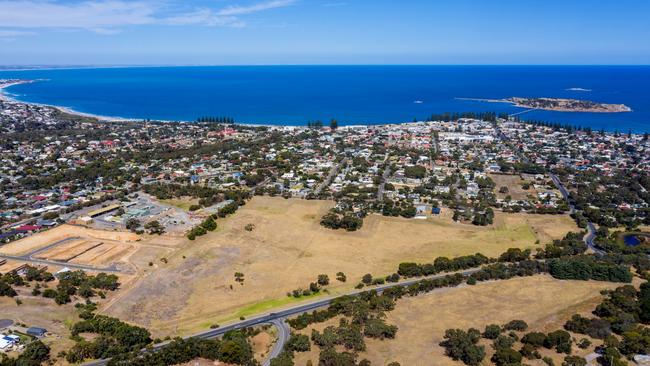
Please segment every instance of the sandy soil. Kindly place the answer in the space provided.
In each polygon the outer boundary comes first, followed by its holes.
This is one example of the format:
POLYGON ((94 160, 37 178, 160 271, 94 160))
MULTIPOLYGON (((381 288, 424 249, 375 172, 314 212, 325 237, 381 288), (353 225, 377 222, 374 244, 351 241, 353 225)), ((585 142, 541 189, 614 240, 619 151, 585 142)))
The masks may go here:
POLYGON ((11 260, 7 260, 3 265, 0 265, 0 273, 7 273, 17 269, 22 266, 23 266, 24 263, 16 261, 11 260))
POLYGON ((287 292, 300 287, 304 288, 320 274, 328 274, 331 280, 330 293, 335 294, 351 289, 366 272, 381 276, 393 273, 401 261, 430 261, 439 256, 456 256, 480 252, 494 257, 510 247, 534 247, 537 240, 543 243, 563 236, 568 230, 576 230, 572 220, 566 216, 547 216, 497 213, 494 226, 482 227, 452 222, 450 210, 443 210, 443 215, 430 220, 410 220, 374 215, 366 218, 363 229, 353 233, 329 230, 318 225, 319 218, 332 206, 330 201, 287 200, 280 198, 256 197, 230 218, 218 220, 219 229, 194 241, 183 240, 178 251, 167 254, 168 264, 157 260, 144 277, 103 310, 108 314, 149 327, 157 336, 185 334, 206 328, 212 324, 264 312, 274 308, 291 305, 295 300, 286 297, 287 292), (349 282, 342 284, 333 279, 338 271, 346 272, 349 282), (243 287, 234 281, 234 272, 244 272, 245 279, 243 287), (256 224, 252 233, 243 229, 249 223, 256 224))
POLYGON ((236 366, 229 364, 218 361, 214 361, 206 359, 199 358, 185 363, 179 364, 176 366, 236 366))
POLYGON ((79 240, 69 241, 37 255, 38 258, 42 258, 63 261, 67 261, 78 256, 79 255, 101 245, 101 241, 79 240))
POLYGON ((254 357, 257 361, 261 363, 266 360, 267 356, 271 350, 277 339, 277 332, 275 327, 271 327, 267 330, 264 330, 259 333, 250 339, 254 355, 254 357))
POLYGON ((132 246, 105 243, 93 248, 77 256, 70 261, 73 263, 86 263, 96 265, 114 262, 116 260, 128 253, 132 248, 132 246))
POLYGON ((60 240, 71 237, 76 237, 89 238, 103 240, 111 240, 125 242, 130 242, 138 240, 138 235, 129 232, 96 230, 77 226, 64 224, 52 229, 16 241, 0 247, 0 253, 11 255, 20 255, 28 253, 60 240))
MULTIPOLYGON (((415 297, 407 297, 399 300, 395 310, 387 313, 387 322, 398 326, 399 330, 395 339, 382 341, 366 339, 367 351, 359 355, 360 359, 367 358, 375 365, 384 365, 395 360, 403 365, 462 365, 444 356, 444 349, 438 345, 443 340, 444 330, 451 328, 466 328, 474 327, 482 331, 487 324, 503 324, 514 319, 524 319, 529 325, 529 331, 536 330, 547 332, 558 329, 575 313, 588 314, 602 299, 599 290, 617 287, 621 284, 591 281, 560 281, 547 276, 536 276, 486 283, 449 289, 443 289, 415 297)), ((316 364, 318 360, 318 347, 313 347, 311 352, 296 355, 296 365, 303 365, 310 359, 316 364)), ((561 364, 562 357, 552 352, 544 352, 544 355, 554 357, 557 365, 561 364)), ((486 341, 486 350, 490 358, 492 349, 486 341)), ((299 332, 310 335, 311 327, 299 332)), ((574 346, 574 354, 583 351, 574 346)), ((526 360, 526 364, 539 365, 532 361, 526 360)), ((324 328, 324 324, 319 324, 317 329, 324 328)))

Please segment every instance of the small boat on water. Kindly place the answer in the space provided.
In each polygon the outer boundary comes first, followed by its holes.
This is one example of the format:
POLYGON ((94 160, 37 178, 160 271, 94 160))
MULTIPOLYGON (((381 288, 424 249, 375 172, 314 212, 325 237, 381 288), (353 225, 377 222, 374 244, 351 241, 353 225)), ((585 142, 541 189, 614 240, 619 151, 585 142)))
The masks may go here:
POLYGON ((424 102, 421 100, 416 100, 412 103, 418 104, 422 104, 424 102))

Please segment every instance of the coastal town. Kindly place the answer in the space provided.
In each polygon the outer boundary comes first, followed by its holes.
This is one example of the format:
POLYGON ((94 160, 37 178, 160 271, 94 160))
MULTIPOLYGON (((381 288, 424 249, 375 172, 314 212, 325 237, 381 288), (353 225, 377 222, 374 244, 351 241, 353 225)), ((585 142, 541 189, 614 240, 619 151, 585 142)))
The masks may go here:
POLYGON ((650 366, 650 21, 650 1, 533 1, 163 0, 0 0, 0 366, 650 366))
MULTIPOLYGON (((0 223, 3 229, 0 239, 5 242, 72 220, 91 224, 93 217, 109 214, 110 218, 93 225, 125 228, 129 218, 142 217, 142 224, 163 211, 156 197, 179 198, 184 186, 205 188, 220 197, 229 192, 239 197, 262 195, 304 199, 327 199, 336 201, 335 212, 360 218, 372 213, 413 218, 426 218, 444 209, 453 211, 455 220, 482 223, 492 210, 553 214, 567 212, 569 207, 551 176, 555 173, 569 189, 572 201, 583 201, 582 188, 612 178, 621 179, 635 194, 604 206, 589 206, 604 213, 613 208, 627 211, 633 222, 611 216, 611 228, 623 224, 648 224, 647 204, 640 195, 650 167, 650 142, 647 135, 587 131, 529 124, 494 115, 442 116, 440 120, 376 126, 337 126, 336 121, 325 127, 255 126, 222 123, 102 122, 65 113, 54 108, 4 100, 0 104, 3 134, 1 179, 2 189, 0 223), (163 193, 157 187, 175 187, 163 193), (146 202, 134 198, 148 196, 146 202)), ((231 201, 225 198, 203 199, 190 207, 190 214, 168 219, 168 229, 183 231, 172 224, 183 219, 189 223, 231 201)))
MULTIPOLYGON (((191 122, 104 120, 4 98, 0 102, 0 299, 9 299, 0 318, 0 351, 18 358, 45 344, 60 352, 55 362, 69 364, 118 356, 121 352, 109 347, 103 354, 83 333, 103 333, 92 321, 107 318, 136 335, 147 326, 153 333, 124 346, 133 350, 153 345, 166 355, 164 339, 195 334, 212 339, 234 329, 241 332, 229 340, 248 350, 264 336, 276 339, 248 356, 265 365, 311 364, 313 360, 341 357, 326 346, 329 328, 310 328, 320 313, 324 319, 343 317, 337 332, 350 331, 362 341, 364 336, 345 319, 346 313, 310 312, 329 305, 336 294, 363 294, 366 289, 393 306, 403 291, 427 292, 434 288, 531 275, 523 263, 535 263, 535 274, 550 272, 553 278, 562 277, 538 263, 565 256, 608 253, 613 259, 602 266, 634 265, 638 276, 647 276, 650 247, 650 142, 648 134, 617 133, 521 120, 504 114, 472 113, 433 115, 426 120, 386 125, 339 125, 338 121, 310 122, 304 126, 240 125, 228 117, 203 117, 191 122), (430 261, 394 250, 399 248, 466 261, 439 268, 410 262, 430 261), (81 321, 70 327, 34 311, 38 307, 52 307, 54 315, 81 321), (493 262, 512 262, 518 276, 501 267, 481 273, 480 268, 493 262), (286 339, 268 329, 276 323, 293 328, 286 339), (194 312, 214 321, 206 331, 206 323, 188 315, 194 312), (175 320, 173 326, 157 315, 161 310, 175 320), (290 350, 289 345, 299 341, 307 344, 290 350), (319 253, 333 244, 332 255, 319 253), (219 284, 214 288, 203 283, 204 279, 219 284), (320 249, 307 249, 313 239, 320 249), (284 265, 297 275, 281 272, 284 265), (174 276, 183 273, 182 286, 174 276), (377 287, 390 295, 376 295, 377 287), (430 240, 440 240, 440 250, 430 240), (414 238, 403 237, 406 229, 414 238)), ((380 315, 369 315, 380 336, 365 323, 368 349, 346 344, 342 349, 372 358, 371 345, 378 338, 390 343, 395 331, 380 315)), ((562 353, 544 349, 543 357, 562 360, 562 353)), ((629 282, 627 277, 620 281, 611 269, 607 282, 629 282)), ((596 359, 598 351, 586 345, 584 354, 596 359)), ((635 350, 624 356, 642 358, 644 352, 635 350)))

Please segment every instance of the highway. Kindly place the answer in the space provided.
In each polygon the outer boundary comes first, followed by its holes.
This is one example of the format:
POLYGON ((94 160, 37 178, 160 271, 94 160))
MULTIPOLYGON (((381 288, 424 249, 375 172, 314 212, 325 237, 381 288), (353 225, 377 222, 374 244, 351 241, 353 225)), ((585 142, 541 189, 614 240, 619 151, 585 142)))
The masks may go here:
MULTIPOLYGON (((184 338, 191 338, 195 337, 199 338, 210 339, 221 336, 229 331, 266 324, 271 324, 278 327, 278 340, 263 365, 269 365, 271 359, 277 356, 282 350, 290 335, 290 330, 285 321, 288 318, 328 306, 332 300, 344 295, 332 296, 304 304, 299 305, 267 314, 256 316, 245 320, 230 324, 214 329, 210 329, 184 338)), ((395 287, 406 287, 426 279, 431 279, 442 278, 448 275, 459 273, 467 276, 480 270, 482 268, 475 268, 460 272, 439 274, 429 276, 410 279, 400 282, 374 286, 370 288, 351 291, 347 295, 355 296, 363 292, 371 290, 375 290, 380 293, 387 289, 395 287)), ((103 359, 89 362, 82 364, 85 366, 105 366, 111 359, 103 359)), ((155 351, 165 346, 169 342, 164 342, 155 345, 148 349, 143 349, 142 352, 155 351)))

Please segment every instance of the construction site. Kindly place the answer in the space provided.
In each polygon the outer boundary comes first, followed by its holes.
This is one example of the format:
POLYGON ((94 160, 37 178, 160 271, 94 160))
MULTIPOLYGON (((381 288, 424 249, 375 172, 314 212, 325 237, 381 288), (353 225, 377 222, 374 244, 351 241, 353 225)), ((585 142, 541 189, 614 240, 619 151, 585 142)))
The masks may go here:
POLYGON ((129 270, 125 260, 136 250, 134 242, 140 239, 136 234, 125 232, 95 230, 75 225, 66 224, 16 241, 0 247, 0 274, 20 269, 29 264, 48 267, 48 271, 56 271, 64 268, 114 272, 129 270))

